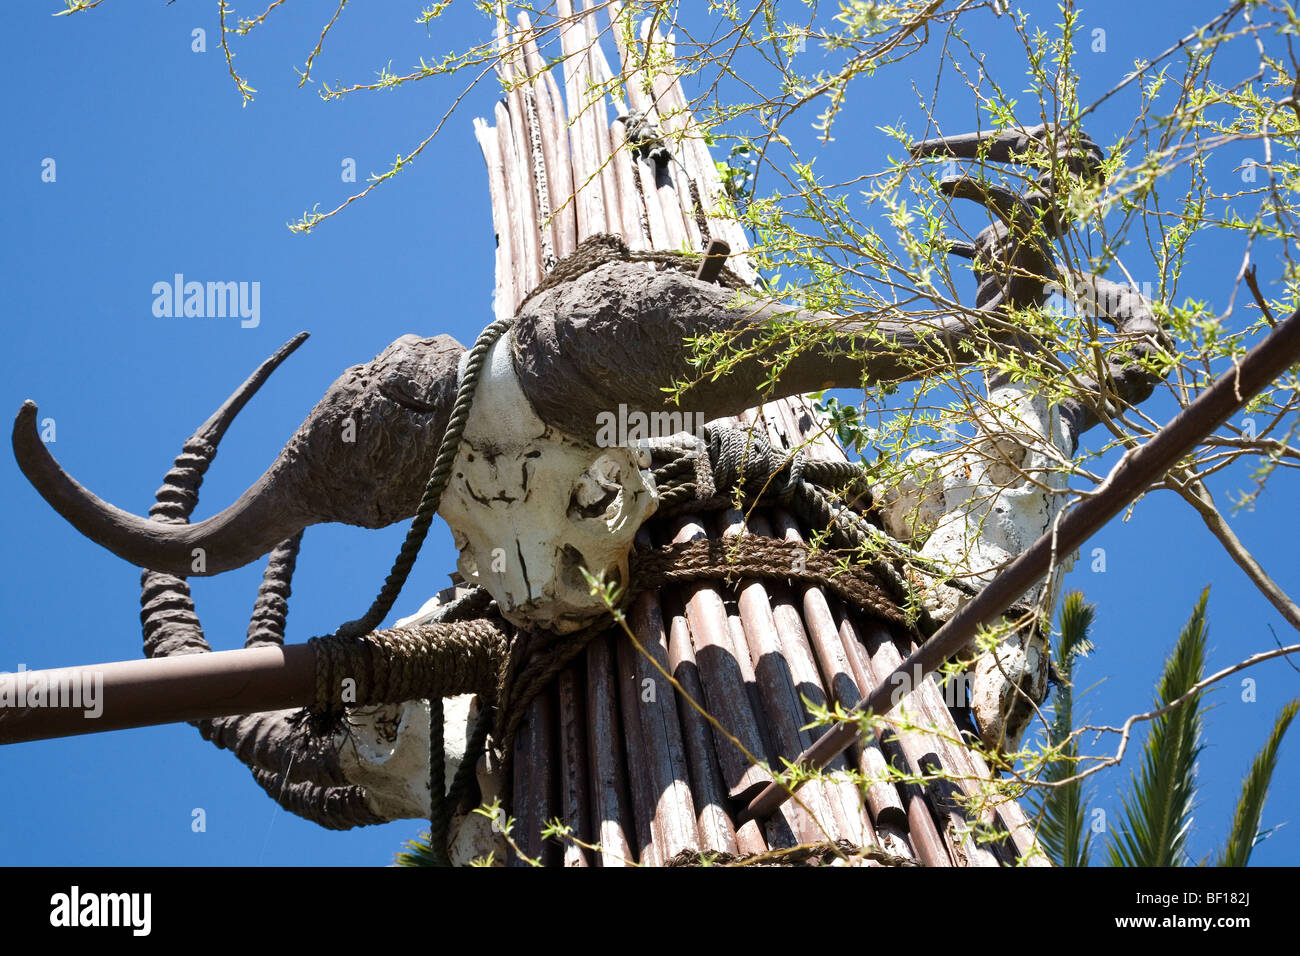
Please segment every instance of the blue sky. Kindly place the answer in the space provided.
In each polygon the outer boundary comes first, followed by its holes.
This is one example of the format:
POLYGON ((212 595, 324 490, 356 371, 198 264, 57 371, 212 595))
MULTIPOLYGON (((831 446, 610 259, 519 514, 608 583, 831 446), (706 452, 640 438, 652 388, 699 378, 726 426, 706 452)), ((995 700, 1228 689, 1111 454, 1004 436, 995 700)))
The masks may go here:
MULTIPOLYGON (((0 168, 4 276, 8 299, 0 367, 0 406, 13 412, 30 397, 56 422, 55 454, 72 475, 110 502, 143 514, 181 442, 268 353, 301 329, 313 335, 261 391, 230 432, 204 485, 198 518, 232 502, 266 466, 336 375, 406 333, 448 333, 467 344, 491 318, 493 243, 486 178, 469 120, 490 113, 494 92, 489 83, 474 92, 412 168, 306 238, 284 227, 316 203, 328 209, 356 188, 339 180, 342 161, 354 158, 361 179, 426 137, 459 89, 436 81, 325 104, 295 76, 333 6, 285 4, 254 36, 238 41, 236 64, 259 93, 242 109, 217 47, 216 4, 107 3, 79 16, 54 18, 55 0, 39 0, 10 8, 0 39, 6 137, 0 168), (177 273, 196 280, 259 281, 261 322, 251 329, 231 320, 155 318, 151 288, 177 273), (191 30, 207 29, 207 53, 191 52, 191 30), (40 179, 45 158, 56 160, 56 182, 40 179)), ((386 864, 420 820, 333 834, 278 809, 233 757, 204 743, 189 726, 170 726, 13 746, 0 750, 0 861, 15 864, 386 864), (190 829, 196 807, 206 812, 206 833, 190 829)), ((1186 506, 1166 493, 1149 496, 1094 539, 1107 555, 1104 574, 1081 564, 1066 581, 1099 605, 1095 654, 1080 667, 1080 684, 1100 683, 1076 706, 1093 721, 1113 724, 1148 706, 1163 660, 1202 587, 1210 584, 1210 670, 1291 636, 1284 621, 1253 589, 1186 506)), ((4 525, 0 601, 6 623, 0 671, 128 659, 139 656, 138 571, 80 537, 35 495, 6 452, 0 461, 4 525)), ((1256 701, 1245 703, 1235 678, 1214 693, 1191 848, 1197 857, 1214 852, 1222 839, 1245 771, 1283 703, 1300 692, 1300 676, 1283 661, 1255 668, 1256 701)), ((404 525, 377 531, 317 525, 305 533, 288 623, 292 642, 330 631, 366 608, 401 541, 404 525)), ((467 7, 452 10, 431 35, 412 22, 420 4, 399 2, 346 10, 315 69, 317 80, 367 81, 390 59, 396 72, 487 37, 489 24, 467 7)), ((1084 102, 1108 88, 1137 55, 1152 55, 1218 10, 1214 3, 1107 3, 1085 6, 1084 23, 1108 29, 1108 52, 1082 60, 1084 102)), ((894 147, 877 126, 922 120, 908 76, 884 70, 850 101, 818 169, 835 178, 879 169, 894 147)), ((1297 480, 1277 475, 1255 511, 1233 516, 1233 527, 1286 590, 1300 594, 1295 548, 1297 480)), ((191 584, 209 640, 220 649, 241 644, 261 570, 258 564, 191 584)), ((1255 853, 1258 864, 1300 860, 1300 744, 1285 743, 1263 823, 1283 826, 1255 853)), ((454 564, 449 534, 437 525, 397 610, 406 615, 445 584, 454 564)), ((1204 265, 1186 291, 1223 307, 1241 251, 1211 242, 1197 252, 1204 265)), ((1094 801, 1114 818, 1131 763, 1099 780, 1094 801)), ((1125 125, 1122 102, 1089 126, 1100 142, 1125 125)), ((956 131, 970 103, 955 102, 941 112, 956 131)), ((1218 167, 1225 176, 1251 155, 1244 149, 1218 167)), ((1217 493, 1242 485, 1238 473, 1213 485, 1217 493)), ((1152 403, 1158 420, 1174 411, 1152 403)), ((1261 280, 1277 275, 1262 261, 1261 280)))

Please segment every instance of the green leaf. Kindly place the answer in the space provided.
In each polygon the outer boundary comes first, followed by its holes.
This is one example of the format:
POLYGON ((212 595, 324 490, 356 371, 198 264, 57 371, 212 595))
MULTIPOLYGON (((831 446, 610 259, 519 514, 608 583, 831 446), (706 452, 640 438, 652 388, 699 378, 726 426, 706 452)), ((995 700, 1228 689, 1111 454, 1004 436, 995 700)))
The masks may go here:
POLYGON ((442 866, 431 845, 431 836, 430 832, 423 832, 418 838, 406 841, 403 845, 405 849, 397 854, 395 858, 395 866, 405 867, 442 866))
MULTIPOLYGON (((1179 866, 1187 863, 1186 840, 1191 823, 1195 792, 1195 763, 1202 749, 1202 695, 1197 694, 1171 711, 1155 719, 1145 745, 1140 773, 1133 778, 1130 794, 1124 798, 1124 818, 1118 834, 1113 837, 1109 849, 1110 866, 1179 866)), ((1165 707, 1189 691, 1204 675, 1206 636, 1206 607, 1209 590, 1204 590, 1167 663, 1157 691, 1156 708, 1165 707)))
MULTIPOLYGON (((1064 596, 1059 616, 1060 634, 1055 651, 1056 668, 1061 679, 1056 689, 1052 720, 1048 730, 1048 748, 1060 750, 1060 758, 1048 762, 1043 776, 1046 782, 1055 783, 1075 775, 1079 754, 1076 740, 1062 746, 1069 736, 1073 725, 1073 666, 1078 657, 1085 655, 1093 648, 1088 633, 1095 614, 1095 606, 1085 603, 1082 593, 1075 591, 1064 596)), ((1036 836, 1055 865, 1066 867, 1085 867, 1089 865, 1092 835, 1086 824, 1086 798, 1082 779, 1046 791, 1046 795, 1039 800, 1037 809, 1042 819, 1036 836)))
POLYGON ((1263 837, 1259 834, 1259 826, 1271 778, 1276 765, 1277 752, 1283 737, 1300 707, 1300 697, 1289 702, 1280 712, 1268 741, 1256 757, 1243 783, 1241 796, 1235 812, 1231 832, 1215 864, 1219 867, 1245 867, 1253 849, 1263 837))

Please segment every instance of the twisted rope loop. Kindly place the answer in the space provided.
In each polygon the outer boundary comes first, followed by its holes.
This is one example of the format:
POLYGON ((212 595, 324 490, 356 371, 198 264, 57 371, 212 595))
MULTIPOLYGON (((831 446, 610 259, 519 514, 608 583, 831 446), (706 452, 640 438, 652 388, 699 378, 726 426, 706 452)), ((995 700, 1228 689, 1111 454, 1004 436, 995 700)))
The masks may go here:
POLYGON ((337 712, 346 706, 387 704, 425 698, 441 698, 469 692, 489 693, 493 690, 507 646, 505 630, 485 618, 459 622, 428 624, 382 630, 356 637, 333 635, 312 638, 309 642, 315 651, 316 675, 314 709, 324 713, 337 712))
POLYGON ((468 419, 477 385, 492 346, 511 326, 514 320, 500 319, 485 328, 468 354, 464 369, 461 374, 456 397, 439 450, 412 523, 390 573, 367 613, 359 619, 345 623, 334 634, 341 637, 358 637, 374 630, 390 612, 406 581, 424 543, 446 487, 468 419))

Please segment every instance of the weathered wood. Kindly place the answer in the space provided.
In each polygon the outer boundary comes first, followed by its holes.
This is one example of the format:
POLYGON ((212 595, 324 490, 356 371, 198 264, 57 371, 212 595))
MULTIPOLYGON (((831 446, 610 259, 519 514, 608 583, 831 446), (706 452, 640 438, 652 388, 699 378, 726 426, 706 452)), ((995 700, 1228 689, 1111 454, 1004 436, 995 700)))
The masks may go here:
MULTIPOLYGON (((498 63, 498 75, 508 88, 504 98, 505 111, 510 121, 504 124, 498 114, 498 131, 506 135, 511 162, 507 162, 507 171, 518 214, 512 223, 522 246, 521 272, 516 271, 516 284, 525 294, 537 285, 541 275, 538 245, 538 224, 540 220, 534 178, 534 159, 531 140, 526 125, 521 87, 515 83, 515 72, 511 57, 498 63)), ((497 32, 499 49, 505 54, 511 44, 509 24, 499 20, 497 32)))
POLYGON ((605 203, 597 156, 595 122, 595 111, 590 108, 590 99, 585 90, 589 75, 586 66, 586 31, 581 20, 575 17, 571 0, 557 0, 557 16, 568 22, 560 28, 561 45, 564 56, 563 66, 565 93, 569 122, 579 241, 606 231, 605 203))
MULTIPOLYGON (((646 170, 649 178, 654 182, 661 215, 665 226, 666 248, 675 251, 692 248, 692 244, 688 242, 672 170, 668 167, 659 168, 653 161, 643 160, 639 162, 646 170)), ((693 246, 698 249, 698 243, 693 246)))
POLYGON ((623 867, 635 862, 628 833, 634 816, 629 801, 625 771, 623 740, 615 679, 615 664, 610 637, 602 636, 590 641, 586 651, 586 684, 591 797, 593 828, 600 849, 599 862, 602 867, 623 867))
POLYGON ((481 119, 474 119, 474 131, 487 167, 493 225, 496 238, 496 278, 494 296, 494 314, 497 319, 508 319, 513 316, 517 301, 513 283, 514 269, 513 251, 508 220, 508 203, 504 180, 505 172, 500 148, 498 131, 481 119))
POLYGON ((723 239, 715 238, 709 242, 704 259, 701 262, 696 274, 696 278, 705 282, 716 282, 725 266, 727 256, 730 251, 729 245, 723 239))
MULTIPOLYGON (((765 712, 761 693, 759 689, 752 659, 738 607, 724 605, 726 609, 728 633, 731 641, 731 648, 749 700, 752 713, 762 718, 765 712)), ((794 831, 805 826, 800 820, 807 813, 803 807, 788 803, 782 808, 784 812, 775 816, 764 825, 763 832, 769 846, 774 848, 792 846, 798 842, 794 831)), ((778 764, 774 756, 778 751, 772 741, 768 722, 764 719, 759 721, 758 728, 769 768, 778 764)), ((737 830, 739 836, 747 825, 748 821, 737 830)))
POLYGON ((646 211, 651 243, 652 248, 665 250, 678 248, 672 242, 659 197, 653 163, 634 156, 632 163, 646 211))
POLYGON ((531 96, 531 85, 527 82, 520 43, 526 34, 520 34, 517 42, 507 21, 499 20, 498 35, 504 57, 498 65, 499 76, 507 86, 506 99, 520 182, 527 218, 519 227, 524 237, 527 273, 522 285, 531 290, 540 280, 544 272, 543 246, 552 246, 549 235, 543 242, 543 230, 550 213, 543 214, 544 209, 549 209, 549 192, 543 148, 537 123, 536 108, 531 96))
MULTIPOLYGON (((751 761, 744 751, 761 761, 767 761, 767 752, 731 643, 724 604, 720 596, 708 585, 687 585, 681 589, 688 624, 708 708, 725 731, 714 728, 715 747, 729 795, 734 800, 743 800, 765 786, 772 778, 767 768, 751 761), (743 751, 730 741, 727 734, 735 737, 743 751)), ((704 529, 693 519, 681 518, 671 526, 673 543, 705 538, 704 529)))
POLYGON ((530 264, 527 256, 525 234, 528 230, 522 225, 532 205, 523 191, 522 178, 519 169, 520 163, 514 152, 514 145, 509 112, 505 103, 498 102, 494 108, 499 144, 504 165, 503 178, 507 212, 505 220, 507 231, 506 238, 511 244, 511 258, 514 278, 513 289, 516 301, 512 305, 512 314, 532 286, 530 264))
MULTIPOLYGON (((939 732, 938 744, 942 749, 941 757, 949 770, 957 776, 960 788, 969 798, 979 798, 982 781, 992 781, 994 774, 978 751, 953 742, 963 737, 953 718, 941 691, 931 676, 924 679, 933 689, 925 688, 917 697, 929 721, 939 732)), ((1024 857, 1025 865, 1039 867, 1052 865, 1035 840, 1033 827, 1016 800, 1003 800, 996 808, 986 807, 979 820, 986 825, 996 826, 1000 815, 1002 827, 1007 830, 1011 846, 1008 851, 1011 855, 1024 857)), ((910 653, 917 646, 910 640, 903 649, 910 653)))
MULTIPOLYGON (((789 759, 804 749, 811 736, 803 727, 808 716, 801 702, 790 667, 790 654, 785 647, 775 621, 767 587, 762 582, 748 579, 739 581, 737 601, 745 636, 753 662, 762 708, 776 754, 789 759)), ((830 784, 815 780, 804 787, 802 803, 810 817, 796 815, 791 821, 791 827, 801 842, 815 842, 825 839, 828 831, 846 825, 830 784)), ((731 510, 723 513, 719 522, 724 540, 744 533, 745 519, 740 512, 731 510)))
POLYGON ((631 109, 646 113, 654 105, 644 88, 645 77, 640 70, 640 51, 634 47, 629 49, 625 41, 624 31, 626 24, 621 0, 611 0, 608 4, 608 13, 617 50, 618 50, 625 90, 628 96, 628 103, 631 109))
MULTIPOLYGON (((531 859, 540 859, 543 865, 552 866, 559 861, 558 846, 552 841, 542 839, 541 834, 547 821, 556 816, 555 792, 557 759, 553 712, 554 701, 553 690, 549 689, 538 694, 530 705, 515 738, 513 766, 513 812, 516 822, 512 837, 523 853, 531 859)), ((512 852, 509 863, 515 866, 530 865, 512 852)))
POLYGON ((545 162, 548 191, 550 222, 542 224, 550 233, 553 253, 559 259, 571 253, 576 241, 576 230, 571 199, 572 188, 568 165, 568 138, 559 139, 556 126, 555 107, 544 74, 549 75, 539 51, 530 18, 522 10, 518 14, 518 22, 523 35, 523 68, 529 81, 537 116, 537 125, 545 162))
POLYGON ((731 853, 761 852, 763 846, 756 824, 744 828, 746 838, 758 838, 758 848, 747 842, 746 849, 740 851, 736 831, 727 811, 727 795, 713 747, 712 731, 708 722, 696 707, 705 708, 705 698, 691 641, 690 630, 683 609, 675 608, 669 623, 668 654, 668 669, 680 686, 685 698, 678 696, 678 712, 689 765, 692 788, 696 805, 700 842, 706 849, 731 853))
MULTIPOLYGON (((771 611, 790 676, 801 704, 799 712, 804 725, 811 723, 812 713, 801 703, 806 700, 813 707, 827 707, 830 703, 802 617, 794 605, 788 588, 775 581, 769 589, 771 611)), ((825 771, 831 778, 823 783, 836 823, 836 830, 847 840, 859 845, 869 842, 867 832, 871 828, 864 812, 861 793, 854 782, 846 778, 847 765, 844 758, 826 765, 825 771)), ((753 532, 764 537, 774 537, 773 527, 762 514, 754 514, 749 523, 753 532)), ((801 739, 812 741, 812 730, 802 730, 801 739)))
MULTIPOLYGON (((905 830, 907 826, 905 805, 897 786, 891 780, 887 767, 889 762, 882 749, 879 741, 874 739, 860 741, 857 746, 861 771, 873 782, 867 787, 866 797, 875 825, 879 831, 891 826, 905 830)), ((860 642, 847 613, 838 603, 836 609, 837 632, 856 684, 863 695, 874 688, 874 675, 871 669, 866 649, 860 642)))
POLYGON ((638 700, 643 738, 648 749, 647 757, 655 799, 655 826, 662 856, 669 859, 683 851, 700 849, 696 808, 692 793, 685 744, 682 737, 675 692, 659 670, 670 673, 665 626, 657 592, 644 591, 635 598, 630 617, 630 624, 641 645, 641 651, 635 654, 635 683, 631 690, 638 700))
POLYGON ((557 171, 553 178, 556 209, 561 217, 559 223, 561 231, 557 253, 561 259, 575 251, 578 239, 577 200, 572 157, 572 137, 568 126, 567 111, 562 94, 553 72, 548 69, 543 76, 551 109, 552 125, 556 147, 557 171))
POLYGON ((643 865, 658 866, 666 859, 660 851, 663 839, 657 827, 656 811, 658 794, 654 787, 648 741, 642 727, 638 688, 637 653, 625 635, 617 635, 614 643, 617 693, 622 724, 628 771, 627 779, 635 821, 635 838, 633 844, 637 862, 643 865))
MULTIPOLYGON (((675 80, 675 76, 664 69, 656 69, 651 74, 651 83, 654 91, 655 109, 664 141, 674 159, 660 174, 660 193, 670 233, 679 244, 676 248, 682 247, 703 251, 703 240, 695 221, 689 189, 689 176, 681 147, 673 134, 679 131, 681 123, 665 123, 665 114, 670 111, 671 97, 668 88, 675 80), (665 182, 672 188, 664 189, 665 182)), ((649 21, 642 24, 642 43, 651 52, 647 62, 657 63, 655 45, 668 46, 657 28, 652 36, 648 34, 649 21)))
POLYGON ((947 845, 938 832, 925 798, 919 788, 907 786, 907 808, 909 824, 909 840, 918 860, 928 867, 949 867, 955 865, 947 845))
MULTIPOLYGON (((859 671, 854 667, 824 590, 810 586, 798 589, 802 592, 803 619, 823 677, 835 702, 846 708, 851 707, 868 690, 859 683, 859 671)), ((884 779, 886 761, 876 742, 867 740, 853 748, 855 761, 860 773, 867 779, 875 781, 866 786, 866 799, 873 822, 905 826, 906 815, 896 788, 884 779)), ((773 510, 773 519, 777 532, 784 539, 806 544, 793 517, 779 508, 773 510)))
MULTIPOLYGON (((936 771, 950 770, 937 755, 944 751, 943 741, 930 727, 930 717, 919 701, 926 696, 939 694, 937 688, 929 680, 923 680, 916 686, 908 687, 909 692, 890 713, 900 715, 892 720, 906 719, 915 726, 911 729, 899 730, 897 736, 912 773, 933 778, 936 771)), ((932 810, 946 823, 942 833, 955 857, 963 860, 963 865, 996 866, 998 861, 991 851, 977 843, 966 829, 973 823, 955 799, 955 789, 950 780, 935 778, 927 781, 925 788, 932 810)), ((892 635, 885 626, 876 621, 864 620, 860 624, 862 637, 871 657, 872 671, 878 676, 891 674, 901 663, 902 658, 892 635)))
MULTIPOLYGON (((622 122, 606 123, 605 130, 609 138, 610 166, 613 176, 613 187, 618 206, 623 237, 630 249, 641 250, 650 248, 648 220, 639 194, 633 156, 626 144, 625 128, 622 122)), ((601 48, 597 45, 593 51, 597 74, 603 82, 611 85, 614 81, 613 74, 601 48)), ((620 115, 626 115, 626 108, 620 115)))
POLYGON ((605 81, 601 68, 594 53, 600 50, 600 31, 597 25, 595 11, 591 0, 587 0, 582 18, 587 41, 582 59, 588 85, 592 88, 590 109, 592 116, 591 126, 594 136, 595 157, 602 185, 606 231, 615 235, 621 235, 628 231, 622 221, 622 205, 618 195, 612 156, 612 145, 606 95, 602 91, 605 81))
MULTIPOLYGON (((680 156, 697 185, 711 235, 727 240, 733 249, 730 265, 737 274, 752 285, 758 277, 744 253, 749 247, 742 227, 733 217, 721 215, 721 205, 726 193, 708 150, 699 134, 691 127, 697 124, 690 110, 679 76, 674 74, 655 79, 655 102, 666 132, 670 133, 680 156)), ((660 33, 658 41, 667 44, 660 33)))
MULTIPOLYGON (((908 821, 902 798, 894 784, 888 782, 887 761, 878 743, 868 739, 854 749, 858 768, 866 779, 874 781, 866 786, 865 801, 871 816, 863 819, 863 844, 876 846, 907 859, 915 858, 906 836, 908 821)), ((859 645, 852 649, 845 646, 823 591, 816 588, 807 588, 804 601, 806 630, 826 682, 834 688, 837 701, 848 699, 871 679, 869 670, 861 669, 867 652, 859 645)), ((775 508, 773 515, 778 527, 797 535, 797 528, 788 514, 775 508)), ((941 840, 931 820, 930 828, 921 838, 933 835, 932 845, 940 844, 941 840)))
POLYGON ((893 823, 876 823, 876 840, 881 849, 888 853, 909 860, 916 860, 916 855, 907 837, 906 813, 901 825, 893 823))
MULTIPOLYGON (((579 678, 573 667, 567 667, 557 675, 559 764, 560 800, 561 819, 578 841, 588 844, 593 842, 592 819, 588 780, 590 773, 586 742, 587 727, 579 678)), ((566 867, 583 867, 591 865, 591 853, 574 841, 565 841, 562 852, 562 865, 566 867)))

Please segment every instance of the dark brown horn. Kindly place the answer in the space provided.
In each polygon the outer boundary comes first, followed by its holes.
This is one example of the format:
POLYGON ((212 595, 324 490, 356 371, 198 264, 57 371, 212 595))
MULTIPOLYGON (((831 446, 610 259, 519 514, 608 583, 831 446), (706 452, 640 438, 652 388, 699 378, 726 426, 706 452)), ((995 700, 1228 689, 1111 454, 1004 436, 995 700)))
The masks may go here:
MULTIPOLYGON (((650 270, 635 262, 612 262, 538 294, 520 309, 514 332, 514 358, 522 389, 541 419, 560 430, 591 440, 600 431, 602 416, 617 415, 621 404, 630 412, 696 414, 707 420, 736 414, 759 403, 833 387, 850 388, 910 380, 949 363, 969 364, 989 341, 1037 355, 1047 347, 1010 323, 998 308, 1006 295, 1015 303, 1046 298, 1045 276, 1056 275, 1052 261, 1028 248, 1018 270, 980 308, 905 320, 830 315, 776 303, 737 308, 734 292, 678 272, 650 270), (690 339, 724 334, 731 349, 743 357, 722 376, 702 375, 693 364, 690 339), (818 332, 818 342, 786 360, 789 335, 768 333, 774 324, 818 332), (681 381, 690 382, 679 405, 672 405, 663 389, 681 381), (977 345, 975 353, 961 348, 963 342, 977 345)), ((1109 364, 1110 387, 1124 401, 1142 401, 1161 378, 1145 369, 1140 360, 1159 348, 1159 327, 1148 304, 1104 282, 1119 304, 1107 316, 1120 334, 1135 344, 1109 364)), ((1076 419, 1074 438, 1098 422, 1096 414, 1069 403, 1062 409, 1076 419)), ((973 247, 954 251, 974 254, 973 247)))
MULTIPOLYGON (((162 524, 128 513, 98 498, 63 471, 38 436, 36 403, 25 402, 14 423, 13 448, 20 468, 40 494, 81 533, 135 565, 183 576, 211 575, 242 566, 258 558, 308 525, 333 521, 378 528, 414 514, 454 399, 457 363, 464 348, 447 336, 424 339, 408 334, 395 342, 369 363, 351 368, 336 380, 266 472, 235 503, 215 516, 191 525, 162 524)), ((219 411, 210 422, 224 419, 219 411)))
POLYGON ((800 310, 782 303, 736 308, 732 291, 674 271, 654 272, 637 263, 611 263, 537 295, 520 310, 514 335, 515 359, 523 390, 542 420, 572 434, 589 438, 597 432, 601 413, 617 413, 620 404, 642 412, 699 413, 710 419, 738 413, 761 402, 831 387, 860 387, 863 382, 891 382, 917 378, 937 362, 958 360, 957 344, 981 333, 996 339, 1012 341, 1017 333, 1001 316, 986 314, 975 319, 968 313, 905 321, 864 319, 800 310), (702 376, 692 364, 690 337, 731 334, 730 344, 746 357, 721 377, 702 376), (829 341, 802 351, 782 365, 785 341, 766 332, 773 323, 834 332, 829 341), (693 381, 678 407, 670 404, 663 390, 677 381, 693 381))

